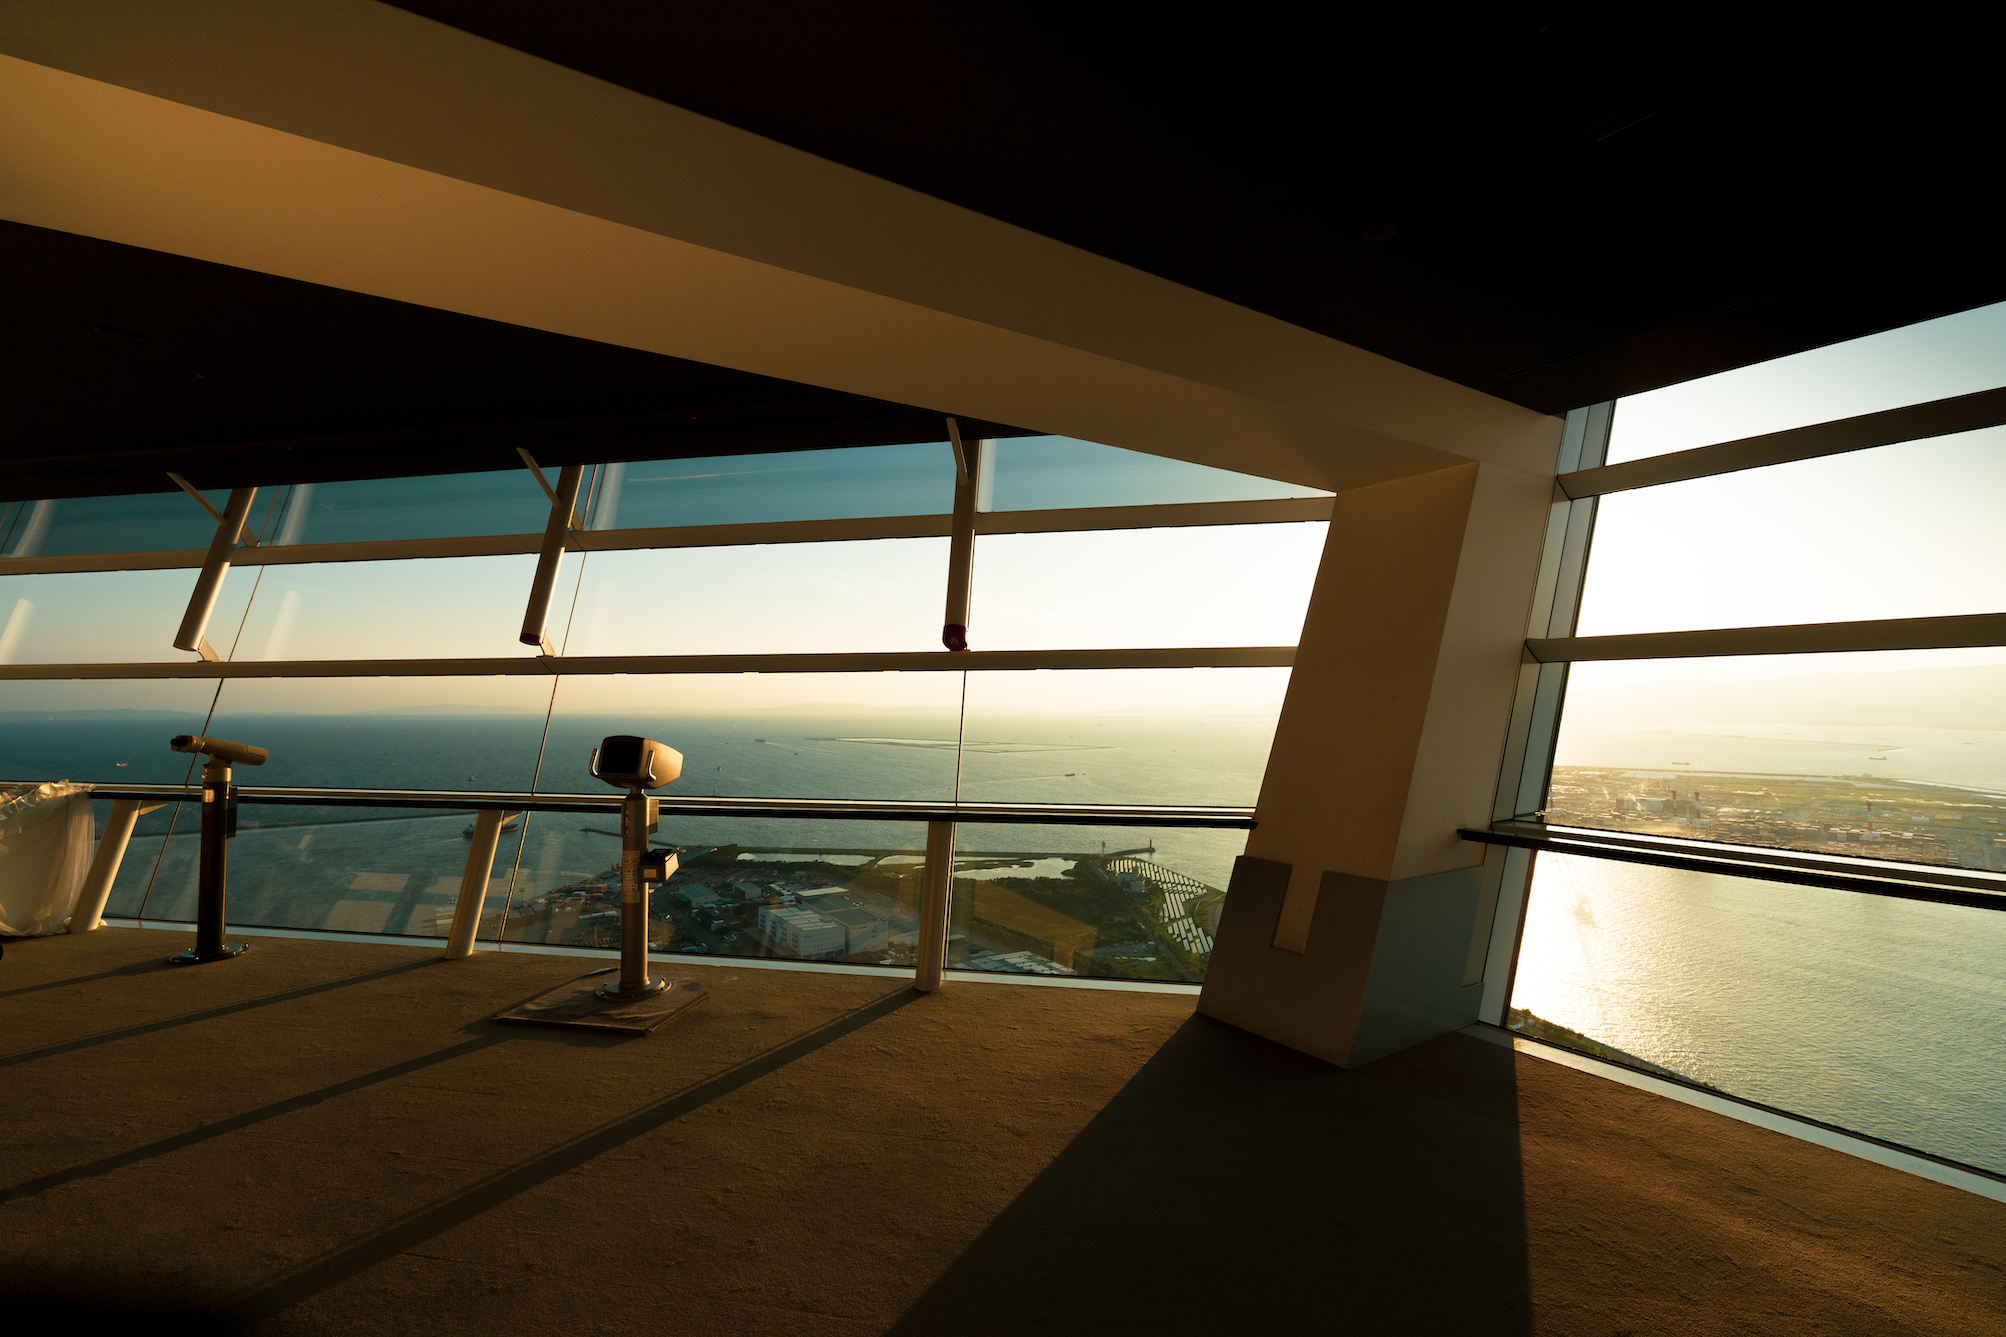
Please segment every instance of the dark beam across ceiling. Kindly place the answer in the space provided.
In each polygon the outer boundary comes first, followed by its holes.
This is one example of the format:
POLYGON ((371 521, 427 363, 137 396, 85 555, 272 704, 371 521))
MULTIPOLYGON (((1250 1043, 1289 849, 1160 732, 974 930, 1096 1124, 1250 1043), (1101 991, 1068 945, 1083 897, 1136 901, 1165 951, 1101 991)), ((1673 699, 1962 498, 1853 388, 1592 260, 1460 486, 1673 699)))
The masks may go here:
MULTIPOLYGON (((692 457, 945 439, 942 413, 23 225, 0 222, 0 277, 8 297, 0 327, 8 419, 0 457, 0 500, 170 491, 169 469, 206 488, 517 468, 521 446, 545 464, 692 457)), ((1023 429, 969 419, 971 436, 1023 435, 1023 429)))

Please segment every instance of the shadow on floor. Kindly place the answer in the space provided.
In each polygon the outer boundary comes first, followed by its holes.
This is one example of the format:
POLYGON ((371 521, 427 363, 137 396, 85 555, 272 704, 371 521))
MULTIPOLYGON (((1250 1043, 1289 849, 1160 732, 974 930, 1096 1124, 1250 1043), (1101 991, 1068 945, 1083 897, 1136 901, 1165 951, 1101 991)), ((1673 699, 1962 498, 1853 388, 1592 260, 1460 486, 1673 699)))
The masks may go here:
POLYGON ((892 1329, 896 1337, 1106 1331, 1164 1334, 1225 1332, 1510 1333, 1530 1331, 1514 1056, 1509 1051, 1455 1034, 1348 1072, 1202 1016, 1193 1017, 892 1329))

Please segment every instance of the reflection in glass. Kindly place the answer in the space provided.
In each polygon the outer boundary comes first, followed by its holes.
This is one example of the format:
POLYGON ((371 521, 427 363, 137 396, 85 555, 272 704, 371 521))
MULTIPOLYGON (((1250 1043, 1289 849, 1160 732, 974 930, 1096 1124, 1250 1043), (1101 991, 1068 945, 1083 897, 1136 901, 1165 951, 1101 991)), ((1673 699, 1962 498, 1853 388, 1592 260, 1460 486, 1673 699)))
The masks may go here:
POLYGON ((1196 983, 1203 979, 1233 859, 1245 849, 1246 831, 1162 828, 961 824, 957 829, 949 968, 999 973, 1098 977, 1196 983))
POLYGON ((1993 871, 2006 867, 2006 649, 1575 664, 1571 668, 1546 817, 1552 823, 1993 871))
POLYGON ((567 675, 559 684, 537 788, 546 793, 598 792, 607 788, 586 770, 590 751, 607 735, 628 733, 655 738, 677 749, 684 757, 683 777, 663 791, 666 796, 791 797, 868 800, 950 798, 953 790, 961 675, 949 673, 887 673, 883 674, 567 675))
MULTIPOLYGON (((535 655, 535 650, 519 643, 523 612, 537 560, 534 553, 464 558, 273 565, 265 568, 234 660, 308 660, 500 657, 535 655)), ((556 589, 568 595, 578 572, 576 555, 568 555, 561 568, 556 589)), ((230 581, 248 580, 248 568, 232 571, 230 581)), ((193 573, 177 573, 187 582, 193 573)))
POLYGON ((563 653, 571 655, 766 653, 939 650, 949 539, 929 538, 707 548, 642 550, 590 553, 563 653))
POLYGON ((1997 572, 2006 569, 2006 526, 1998 523, 1998 498, 2006 493, 2006 428, 1995 428, 1625 492, 1601 497, 1579 624, 1582 635, 1997 612, 2006 607, 1997 572))
MULTIPOLYGON (((925 826, 918 823, 688 817, 665 812, 653 846, 678 850, 679 870, 650 894, 650 950, 696 955, 911 966, 924 873, 925 826)), ((504 940, 616 950, 619 936, 620 842, 617 815, 535 814, 523 843, 514 901, 483 923, 483 937, 498 928, 504 940)))
POLYGON ((720 457, 639 462, 602 466, 589 501, 593 529, 642 528, 908 515, 940 515, 952 511, 955 467, 950 445, 937 442, 720 457))
MULTIPOLYGON (((136 552, 205 549, 214 536, 215 521, 184 493, 177 491, 126 496, 57 499, 0 503, 0 556, 16 558, 67 556, 111 552, 136 552)), ((227 502, 228 491, 211 490, 202 495, 220 511, 227 502)), ((256 533, 266 507, 254 507, 251 526, 256 533)))
MULTIPOLYGON (((0 663, 123 663, 192 660, 196 657, 172 647, 198 575, 192 568, 0 576, 0 663)), ((207 638, 225 658, 237 639, 257 573, 240 569, 227 573, 208 626, 207 638)))
POLYGON ((1255 669, 1082 670, 970 673, 960 793, 966 801, 1216 806, 1250 806, 1256 801, 1289 675, 1287 668, 1255 669))
MULTIPOLYGON (((228 913, 232 925, 442 938, 449 930, 467 856, 474 812, 242 803, 229 854, 228 913)), ((196 914, 200 819, 194 805, 188 803, 167 840, 143 910, 146 919, 192 922, 196 914)), ((506 904, 506 875, 514 856, 514 842, 506 837, 497 856, 487 904, 490 911, 506 904)), ((126 861, 145 853, 136 836, 126 861)))
POLYGON ((1058 436, 999 439, 990 445, 984 471, 993 471, 986 510, 1002 511, 1275 499, 1332 495, 1317 489, 1058 436))
POLYGON ((976 543, 969 641, 974 649, 1149 648, 1203 646, 1291 646, 1299 639, 1328 523, 1312 523, 982 536, 976 543))
MULTIPOLYGON (((281 495, 281 509, 265 541, 281 545, 541 533, 549 518, 550 502, 524 467, 503 471, 301 484, 274 490, 281 495)), ((545 471, 554 483, 557 470, 545 471)))
POLYGON ((2006 988, 2006 913, 1540 853, 1537 862, 1511 1003, 1511 1026, 1584 1051, 1631 1063, 1954 1160, 2006 1173, 2006 1032, 1996 1022, 2006 988))

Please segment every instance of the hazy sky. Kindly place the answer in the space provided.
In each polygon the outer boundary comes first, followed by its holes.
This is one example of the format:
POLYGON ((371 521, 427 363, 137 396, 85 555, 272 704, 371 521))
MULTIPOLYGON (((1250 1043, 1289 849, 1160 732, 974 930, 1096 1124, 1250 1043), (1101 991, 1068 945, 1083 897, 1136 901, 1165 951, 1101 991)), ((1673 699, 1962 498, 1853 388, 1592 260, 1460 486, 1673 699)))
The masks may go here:
MULTIPOLYGON (((949 543, 944 538, 570 554, 563 565, 547 628, 551 640, 572 655, 939 651, 949 543)), ((977 545, 970 643, 981 649, 1291 645, 1297 640, 1327 525, 1291 524, 982 537, 977 545)), ((228 576, 208 636, 232 660, 530 657, 516 636, 536 559, 524 556, 235 568, 228 576)), ((0 578, 0 662, 158 662, 182 657, 169 648, 195 575, 176 569, 0 578)), ((1303 494, 1304 489, 1053 437, 1003 443, 990 482, 997 509, 1065 505, 1151 504, 1303 494)), ((703 675, 567 680, 558 709, 761 709, 808 701, 950 711, 960 703, 959 673, 703 675)), ((830 458, 859 452, 811 452, 800 466, 720 472, 710 460, 628 468, 619 516, 641 522, 781 518, 860 510, 855 492, 831 491, 830 458), (695 512, 670 513, 664 470, 689 472, 709 489, 695 512), (761 509, 741 473, 780 491, 761 509)), ((982 674, 970 699, 1000 709, 1276 709, 1287 677, 1281 669, 982 674)), ((221 710, 343 711, 434 704, 541 710, 550 697, 546 678, 392 680, 239 680, 226 688, 221 710)), ((322 487, 305 498, 361 535, 399 505, 421 530, 475 524, 424 479, 404 496, 385 485, 322 487)), ((951 496, 951 457, 944 447, 892 447, 880 500, 889 511, 943 510, 951 496), (931 475, 948 469, 945 494, 931 475)), ((18 709, 130 704, 180 709, 213 688, 188 693, 175 684, 52 683, 9 687, 18 709)), ((117 519, 61 510, 55 514, 96 535, 121 533, 117 519)))
MULTIPOLYGON (((2006 560, 2006 429, 1995 429, 1603 498, 1579 629, 1586 634, 1999 611, 2006 560)), ((948 543, 944 538, 604 553, 567 557, 548 631, 568 654, 793 653, 938 649, 948 543)), ((1291 644, 1297 638, 1326 528, 1323 524, 992 536, 978 542, 970 641, 978 649, 1291 644)), ((526 656, 516 639, 533 556, 237 568, 228 577, 208 637, 236 660, 526 656)), ((1611 460, 1701 445, 2006 384, 2006 303, 1629 398, 1616 411, 1611 460)), ((936 443, 862 454, 875 472, 860 493, 855 450, 625 468, 595 522, 671 523, 849 514, 944 510, 952 458, 936 443)), ((168 647, 194 577, 186 570, 0 577, 0 662, 155 661, 180 657, 168 647)), ((1031 438, 999 445, 988 486, 994 509, 1153 503, 1302 494, 1302 489, 1061 438, 1031 438)), ((559 709, 591 709, 672 698, 686 709, 765 708, 810 700, 943 709, 960 694, 959 674, 731 675, 567 682, 559 709)), ((1285 672, 1222 671, 985 674, 972 690, 1002 706, 1059 710, 1150 706, 1273 709, 1285 672)), ((387 523, 441 533, 482 531, 472 512, 532 481, 497 473, 463 496, 442 479, 327 485, 303 496, 314 518, 301 537, 388 536, 387 523)), ((345 710, 444 703, 540 709, 548 682, 505 679, 313 680, 232 684, 226 709, 345 710)), ((1774 677, 1803 673, 2006 662, 2006 650, 1983 649, 1904 656, 1784 657, 1598 665, 1597 682, 1774 677)), ((6 698, 24 708, 191 701, 214 689, 197 683, 124 687, 11 684, 6 698)), ((146 525, 60 502, 45 535, 138 533, 146 525)))
POLYGON ((2006 302, 1688 382, 1621 400, 1614 419, 1608 461, 1614 462, 1685 449, 1994 388, 2006 383, 2006 302))
MULTIPOLYGON (((2006 429, 1989 429, 1613 495, 1601 499, 1579 627, 1583 635, 1999 612, 2006 604, 2006 429)), ((2006 303, 1628 398, 1617 404, 1611 461, 1702 445, 2006 385, 2006 303)), ((1929 667, 2006 663, 2006 648, 1985 648, 1896 654, 1788 656, 1598 664, 1576 672, 1601 687, 1648 681, 1764 679, 1815 673, 1877 673, 1929 667)))

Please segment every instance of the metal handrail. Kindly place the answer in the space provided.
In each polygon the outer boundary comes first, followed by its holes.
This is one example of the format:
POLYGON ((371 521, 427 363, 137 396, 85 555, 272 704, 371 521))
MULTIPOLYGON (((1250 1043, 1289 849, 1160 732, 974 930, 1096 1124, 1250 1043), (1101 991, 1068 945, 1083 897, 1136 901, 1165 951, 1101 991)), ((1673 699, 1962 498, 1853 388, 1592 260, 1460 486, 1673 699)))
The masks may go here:
POLYGON ((1702 851, 1687 843, 1653 846, 1637 840, 1616 841, 1600 834, 1560 833, 1528 823, 1499 823, 1487 829, 1459 829, 1460 838, 1478 843, 1743 878, 2006 912, 2006 879, 1975 878, 1925 869, 1891 866, 1885 875, 1876 875, 1854 864, 1785 858, 1769 851, 1728 846, 1702 851))
MULTIPOLYGON (((943 802, 924 800, 828 800, 824 799, 660 796, 658 805, 663 815, 758 817, 816 817, 834 820, 950 821, 965 823, 1253 829, 1256 821, 1251 807, 943 802)), ((489 808, 526 812, 618 812, 622 797, 617 793, 560 794, 499 791, 393 790, 239 785, 239 802, 315 806, 387 807, 468 811, 489 808)), ((181 801, 199 801, 200 785, 93 785, 93 798, 181 801)))

